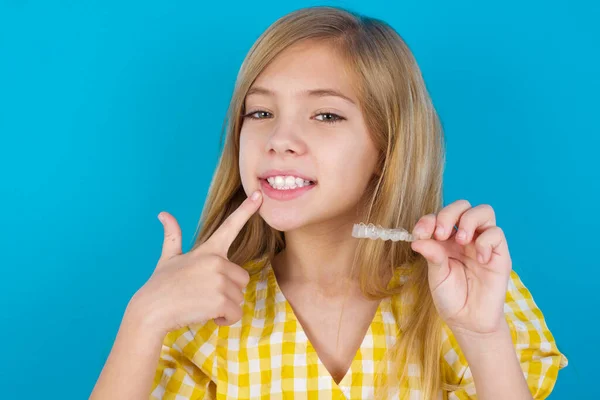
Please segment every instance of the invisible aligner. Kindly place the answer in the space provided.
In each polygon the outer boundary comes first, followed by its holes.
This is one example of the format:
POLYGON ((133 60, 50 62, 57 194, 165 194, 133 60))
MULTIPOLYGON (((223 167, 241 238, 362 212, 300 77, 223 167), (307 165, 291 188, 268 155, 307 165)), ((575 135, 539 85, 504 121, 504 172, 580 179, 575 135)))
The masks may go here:
POLYGON ((388 229, 384 228, 380 225, 375 226, 373 223, 365 224, 362 222, 353 226, 352 236, 356 238, 365 238, 375 240, 377 239, 397 241, 404 241, 411 242, 416 240, 416 238, 406 230, 402 228, 388 229))

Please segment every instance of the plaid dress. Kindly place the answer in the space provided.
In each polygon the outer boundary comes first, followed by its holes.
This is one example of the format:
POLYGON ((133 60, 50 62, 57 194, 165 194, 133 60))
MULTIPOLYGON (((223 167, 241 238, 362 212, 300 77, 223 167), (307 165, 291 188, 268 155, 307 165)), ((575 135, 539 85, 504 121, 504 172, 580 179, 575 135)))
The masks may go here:
MULTIPOLYGON (((254 271, 246 288, 242 319, 231 326, 218 326, 212 320, 169 332, 165 337, 149 399, 179 400, 190 399, 372 399, 374 392, 374 373, 378 362, 383 359, 386 349, 391 348, 399 334, 396 321, 400 314, 408 311, 409 304, 401 304, 396 296, 385 298, 380 303, 374 317, 349 369, 339 384, 335 382, 321 361, 277 283, 271 264, 265 259, 246 263, 243 268, 254 271)), ((535 399, 546 398, 554 387, 559 370, 568 364, 567 358, 560 352, 540 310, 513 269, 509 283, 505 305, 505 314, 525 377, 535 399)), ((459 385, 458 391, 438 393, 440 399, 476 399, 474 382, 467 362, 449 328, 444 324, 441 364, 448 383, 459 385)), ((419 383, 419 370, 410 363, 408 385, 401 388, 402 399, 422 399, 419 383)), ((395 273, 390 284, 403 279, 401 273, 395 273)))

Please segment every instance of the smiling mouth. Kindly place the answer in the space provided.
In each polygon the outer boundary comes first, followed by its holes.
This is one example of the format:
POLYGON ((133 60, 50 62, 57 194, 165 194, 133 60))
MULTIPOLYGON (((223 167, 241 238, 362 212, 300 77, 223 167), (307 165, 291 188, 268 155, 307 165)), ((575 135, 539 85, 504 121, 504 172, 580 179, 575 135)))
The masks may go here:
POLYGON ((285 178, 278 176, 276 177, 270 177, 266 179, 262 178, 258 178, 262 181, 267 185, 276 190, 286 191, 287 190, 293 190, 305 187, 312 186, 316 185, 316 181, 308 180, 296 177, 290 176, 285 178))
POLYGON ((316 186, 316 182, 309 181, 305 186, 302 182, 302 186, 298 185, 294 188, 293 185, 287 186, 282 187, 275 184, 275 188, 267 179, 259 178, 261 188, 266 197, 276 201, 286 201, 295 199, 301 197, 312 190, 316 186))

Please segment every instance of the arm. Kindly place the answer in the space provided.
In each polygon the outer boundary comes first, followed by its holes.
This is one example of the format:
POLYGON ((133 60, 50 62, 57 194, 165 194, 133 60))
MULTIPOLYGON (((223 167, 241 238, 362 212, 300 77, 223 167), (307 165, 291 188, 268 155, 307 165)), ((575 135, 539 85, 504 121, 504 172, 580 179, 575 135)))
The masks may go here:
POLYGON ((479 400, 494 400, 499 399, 529 400, 533 399, 522 370, 512 340, 509 326, 505 323, 505 328, 497 335, 485 337, 475 337, 454 332, 456 339, 470 367, 479 400))
MULTIPOLYGON (((555 340, 546 323, 544 316, 534 301, 530 292, 523 284, 516 272, 512 270, 504 308, 506 324, 499 335, 484 337, 469 336, 458 330, 453 333, 446 324, 442 332, 443 338, 442 361, 447 383, 458 387, 449 391, 448 400, 464 400, 487 399, 488 392, 498 396, 504 390, 517 388, 521 379, 525 379, 531 396, 536 400, 548 398, 554 388, 559 370, 567 366, 568 360, 558 349, 555 340), (520 371, 515 370, 515 360, 519 365, 520 371), (516 373, 522 374, 517 378, 516 373)), ((520 398, 517 391, 514 396, 508 396, 504 398, 520 398)))
POLYGON ((132 400, 168 398, 189 399, 214 398, 214 384, 210 388, 214 343, 204 343, 214 340, 217 324, 230 325, 239 321, 242 315, 243 291, 249 281, 248 271, 227 259, 227 250, 248 220, 260 207, 260 190, 251 197, 245 200, 221 225, 209 240, 187 253, 182 252, 181 227, 172 215, 160 212, 159 216, 164 228, 164 241, 161 256, 150 279, 134 295, 127 307, 112 350, 90 397, 91 400, 132 400), (199 335, 198 340, 190 329, 191 324, 199 335), (206 348, 198 347, 198 343, 207 344, 206 348))
POLYGON ((90 397, 90 400, 121 400, 148 399, 160 354, 164 336, 160 333, 147 328, 143 323, 142 319, 137 316, 130 304, 127 308, 112 349, 105 365, 90 397))

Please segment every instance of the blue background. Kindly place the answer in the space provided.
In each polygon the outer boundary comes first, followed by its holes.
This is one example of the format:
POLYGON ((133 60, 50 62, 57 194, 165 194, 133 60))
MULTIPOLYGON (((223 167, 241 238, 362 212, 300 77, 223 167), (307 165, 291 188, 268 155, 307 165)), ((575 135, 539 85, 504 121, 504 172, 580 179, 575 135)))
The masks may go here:
POLYGON ((597 2, 499 1, 342 1, 321 3, 268 1, 223 3, 135 1, 0 1, 0 156, 2 223, 0 242, 2 248, 0 289, 3 359, 0 368, 0 398, 87 399, 109 352, 129 297, 148 279, 160 254, 163 231, 156 214, 165 209, 178 217, 184 236, 184 252, 189 249, 218 156, 220 130, 239 66, 254 41, 275 19, 299 7, 322 4, 343 6, 389 22, 401 34, 415 54, 445 128, 448 150, 445 184, 445 204, 464 198, 475 204, 491 203, 508 240, 515 269, 531 290, 570 365, 561 371, 552 399, 593 398, 599 357, 597 283, 600 279, 598 243, 598 158, 599 28, 600 8, 597 2))

